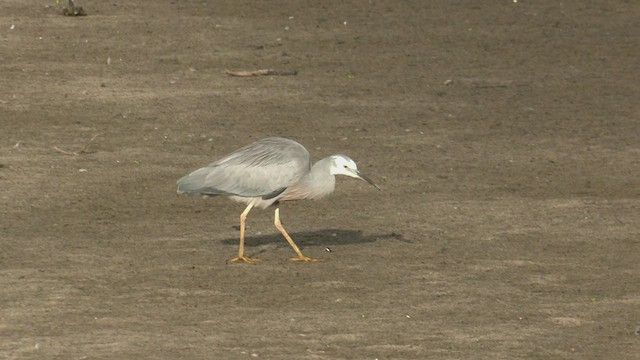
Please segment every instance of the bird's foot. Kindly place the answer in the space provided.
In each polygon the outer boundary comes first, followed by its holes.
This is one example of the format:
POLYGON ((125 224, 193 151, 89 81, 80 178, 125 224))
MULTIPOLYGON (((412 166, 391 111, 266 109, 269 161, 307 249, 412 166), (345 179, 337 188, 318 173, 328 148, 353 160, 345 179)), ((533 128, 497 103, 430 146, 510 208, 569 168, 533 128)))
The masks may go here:
POLYGON ((298 257, 292 258, 290 258, 289 261, 296 262, 319 262, 324 261, 324 259, 312 258, 303 255, 298 257))
POLYGON ((227 260, 227 263, 235 263, 242 262, 250 264, 256 264, 260 262, 261 262, 261 260, 253 258, 251 258, 243 256, 240 256, 235 258, 227 260))

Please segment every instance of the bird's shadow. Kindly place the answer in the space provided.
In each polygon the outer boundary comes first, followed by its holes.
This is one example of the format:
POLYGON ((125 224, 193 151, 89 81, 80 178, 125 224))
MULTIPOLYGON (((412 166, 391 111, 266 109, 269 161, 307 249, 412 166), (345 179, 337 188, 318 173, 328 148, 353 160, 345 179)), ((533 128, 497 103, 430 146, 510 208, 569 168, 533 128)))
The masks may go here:
MULTIPOLYGON (((400 234, 393 232, 386 234, 373 234, 364 236, 361 230, 324 229, 323 230, 298 232, 289 234, 300 247, 309 246, 330 246, 349 245, 366 243, 370 243, 381 240, 397 240, 405 242, 409 242, 400 234)), ((288 246, 286 241, 282 235, 276 231, 275 233, 253 236, 245 236, 245 246, 250 247, 272 244, 288 246)), ((238 245, 239 237, 234 237, 221 240, 222 243, 228 245, 238 245)))

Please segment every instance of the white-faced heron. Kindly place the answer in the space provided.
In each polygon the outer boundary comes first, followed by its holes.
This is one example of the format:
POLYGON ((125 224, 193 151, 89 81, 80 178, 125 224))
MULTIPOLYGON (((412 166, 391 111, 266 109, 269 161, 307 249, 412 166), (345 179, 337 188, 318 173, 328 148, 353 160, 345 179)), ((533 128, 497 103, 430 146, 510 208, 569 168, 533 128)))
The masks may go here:
POLYGON ((289 260, 296 261, 319 261, 303 254, 281 224, 278 204, 284 201, 307 199, 320 199, 332 193, 335 187, 335 175, 344 175, 365 180, 379 189, 373 181, 359 172, 354 161, 345 155, 333 155, 319 161, 312 165, 310 155, 306 148, 295 141, 289 139, 273 137, 260 140, 244 147, 207 166, 194 171, 178 180, 178 193, 194 196, 210 196, 223 195, 248 205, 240 217, 240 240, 238 257, 228 260, 228 262, 239 262, 254 263, 259 260, 244 256, 245 221, 249 212, 253 207, 267 208, 275 205, 275 226, 285 238, 298 256, 289 260))

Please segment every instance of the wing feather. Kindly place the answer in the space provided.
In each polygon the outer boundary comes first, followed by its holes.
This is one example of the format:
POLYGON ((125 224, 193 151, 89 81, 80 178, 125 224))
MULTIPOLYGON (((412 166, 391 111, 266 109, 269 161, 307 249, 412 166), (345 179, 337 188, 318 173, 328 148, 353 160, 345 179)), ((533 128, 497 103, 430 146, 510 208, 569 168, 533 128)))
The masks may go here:
POLYGON ((296 183, 309 172, 311 165, 309 153, 303 146, 292 140, 280 138, 267 138, 246 146, 205 167, 199 169, 184 177, 178 181, 178 192, 196 195, 233 195, 247 197, 274 197, 278 195, 288 187, 296 183))

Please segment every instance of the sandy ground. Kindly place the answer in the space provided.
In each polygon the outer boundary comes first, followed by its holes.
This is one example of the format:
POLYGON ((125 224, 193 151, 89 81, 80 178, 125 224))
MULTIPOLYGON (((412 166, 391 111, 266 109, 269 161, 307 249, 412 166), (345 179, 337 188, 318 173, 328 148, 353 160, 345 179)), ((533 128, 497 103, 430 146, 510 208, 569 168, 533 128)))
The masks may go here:
POLYGON ((640 140, 639 3, 635 1, 268 1, 78 1, 89 16, 64 17, 54 1, 2 0, 0 26, 0 359, 637 359, 640 352, 640 140), (174 193, 177 178, 245 144, 266 136, 286 136, 305 144, 315 158, 345 152, 384 189, 381 193, 361 181, 340 177, 335 195, 323 201, 290 203, 280 208, 285 225, 307 255, 326 259, 320 263, 289 263, 293 253, 272 225, 273 211, 252 211, 248 227, 248 255, 265 260, 261 265, 227 265, 224 260, 237 255, 238 217, 244 206, 225 199, 193 200, 174 193), (229 77, 223 72, 261 69, 299 72, 292 76, 229 77))

